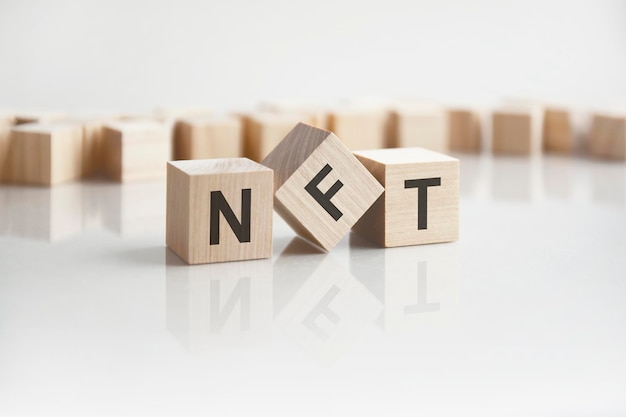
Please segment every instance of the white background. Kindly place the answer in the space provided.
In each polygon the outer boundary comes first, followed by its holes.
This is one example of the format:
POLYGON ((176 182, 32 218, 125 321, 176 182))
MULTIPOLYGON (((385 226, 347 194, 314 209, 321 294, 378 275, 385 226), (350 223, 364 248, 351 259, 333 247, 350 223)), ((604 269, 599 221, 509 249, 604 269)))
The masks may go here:
POLYGON ((268 99, 302 99, 330 103, 337 99, 425 97, 459 101, 490 101, 502 96, 537 96, 583 104, 617 100, 626 97, 626 1, 407 1, 389 0, 382 2, 331 0, 301 1, 276 0, 194 1, 60 0, 54 1, 0 0, 0 107, 133 110, 151 109, 155 106, 209 105, 219 109, 247 107, 268 99))

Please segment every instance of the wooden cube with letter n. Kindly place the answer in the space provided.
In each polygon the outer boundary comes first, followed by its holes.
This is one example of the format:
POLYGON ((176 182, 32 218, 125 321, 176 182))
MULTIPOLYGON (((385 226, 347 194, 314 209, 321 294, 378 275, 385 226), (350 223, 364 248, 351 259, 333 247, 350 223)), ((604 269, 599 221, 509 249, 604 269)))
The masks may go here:
POLYGON ((358 151, 354 153, 358 159, 376 178, 386 188, 383 194, 354 226, 353 230, 362 236, 384 247, 391 247, 456 241, 458 237, 459 225, 459 160, 433 151, 420 148, 392 149, 358 151))
POLYGON ((166 237, 167 245, 187 263, 194 264, 265 258, 271 257, 272 249, 273 170, 245 158, 228 158, 169 162, 167 166, 167 218, 166 237))
POLYGON ((334 134, 328 131, 299 123, 261 163, 275 170, 274 183, 276 211, 298 234, 324 249, 329 250, 334 247, 383 191, 382 187, 334 134))

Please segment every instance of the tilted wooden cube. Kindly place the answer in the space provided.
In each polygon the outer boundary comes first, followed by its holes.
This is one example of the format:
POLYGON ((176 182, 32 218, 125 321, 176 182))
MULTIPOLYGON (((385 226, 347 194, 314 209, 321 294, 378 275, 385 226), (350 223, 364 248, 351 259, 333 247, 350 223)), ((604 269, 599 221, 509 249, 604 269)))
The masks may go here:
POLYGON ((463 109, 452 109, 448 111, 448 122, 449 146, 451 151, 470 152, 480 152, 482 148, 482 139, 481 116, 479 112, 473 110, 463 109))
POLYGON ((542 142, 543 110, 533 107, 526 109, 505 109, 494 111, 492 117, 492 150, 494 154, 509 154, 526 155, 539 154, 542 149, 542 142))
POLYGON ((333 133, 304 124, 300 122, 261 163, 274 169, 274 204, 278 213, 298 234, 324 249, 329 250, 336 245, 384 190, 380 185, 333 133))
POLYGON ((124 121, 104 125, 103 140, 104 160, 103 164, 104 171, 111 179, 119 181, 157 179, 164 178, 166 174, 165 163, 171 159, 171 129, 164 123, 145 121, 124 121))
POLYGON ((181 119, 176 122, 174 142, 174 160, 218 158, 234 158, 242 156, 242 122, 236 117, 194 117, 181 119))
POLYGON ((410 104, 408 105, 400 105, 391 112, 387 147, 423 147, 435 151, 445 151, 449 148, 448 139, 448 127, 447 114, 444 108, 435 104, 410 104))
POLYGON ((82 130, 79 125, 64 123, 52 123, 46 124, 31 123, 13 127, 11 134, 11 148, 9 154, 11 169, 11 181, 21 184, 48 185, 53 185, 64 182, 75 180, 81 178, 82 164, 82 130))
POLYGON ((592 124, 589 136, 589 150, 592 156, 597 158, 610 159, 626 160, 626 116, 614 114, 596 114, 593 118, 592 124))
POLYGON ((551 152, 570 153, 573 149, 573 131, 572 122, 569 111, 565 109, 553 108, 547 108, 544 115, 543 134, 543 139, 544 149, 551 152))
POLYGON ((459 230, 459 161, 451 157, 421 148, 405 148, 363 151, 358 151, 354 153, 358 159, 376 178, 384 187, 384 193, 353 227, 354 231, 367 239, 385 247, 389 247, 457 241, 459 230))
POLYGON ((385 141, 387 136, 388 122, 388 112, 382 109, 352 109, 336 109, 329 114, 328 129, 341 138, 342 142, 351 150, 360 149, 379 149, 385 147, 385 141))
POLYGON ((167 245, 187 263, 194 264, 251 259, 267 258, 271 256, 272 250, 273 170, 245 158, 230 158, 168 162, 167 167, 167 218, 166 237, 167 245))

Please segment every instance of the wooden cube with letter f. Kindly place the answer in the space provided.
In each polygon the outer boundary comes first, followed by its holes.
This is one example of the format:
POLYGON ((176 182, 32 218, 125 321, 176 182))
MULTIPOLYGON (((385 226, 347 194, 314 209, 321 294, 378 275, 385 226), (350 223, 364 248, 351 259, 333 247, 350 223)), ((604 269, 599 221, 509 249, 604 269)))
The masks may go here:
POLYGON ((189 264, 195 264, 263 258, 271 258, 272 248, 273 170, 245 158, 228 158, 169 162, 167 168, 167 222, 166 239, 168 247, 189 264))

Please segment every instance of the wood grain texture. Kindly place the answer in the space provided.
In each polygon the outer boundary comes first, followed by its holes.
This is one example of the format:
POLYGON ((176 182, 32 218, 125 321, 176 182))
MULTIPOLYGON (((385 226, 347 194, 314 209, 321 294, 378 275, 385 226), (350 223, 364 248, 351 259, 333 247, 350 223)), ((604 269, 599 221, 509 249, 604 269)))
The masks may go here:
POLYGON ((331 250, 378 197, 383 190, 376 180, 358 161, 338 138, 333 133, 304 124, 300 122, 271 153, 261 163, 275 170, 274 185, 275 194, 274 203, 277 213, 300 235, 325 250, 331 250), (316 197, 305 187, 314 187, 321 195, 338 186, 338 181, 342 184, 330 198, 316 197), (339 213, 324 207, 321 202, 328 200, 339 213), (328 167, 325 175, 319 175, 328 167), (319 182, 314 180, 319 176, 319 182))
POLYGON ((448 125, 447 114, 444 108, 437 105, 417 105, 398 106, 390 113, 389 125, 387 139, 387 147, 421 147, 436 151, 443 152, 448 149, 448 125))
POLYGON ((81 178, 82 160, 82 130, 79 125, 66 123, 52 123, 46 124, 30 123, 14 127, 11 132, 10 162, 11 168, 11 180, 17 184, 53 185, 81 178))
POLYGON ((242 147, 243 136, 242 121, 235 117, 196 117, 179 119, 176 123, 174 138, 174 159, 179 160, 217 158, 234 158, 242 156, 242 147))
POLYGON ((106 124, 103 131, 103 153, 104 159, 103 168, 106 175, 113 180, 122 182, 126 181, 156 179, 164 178, 166 174, 165 163, 171 159, 171 128, 165 123, 146 121, 124 121, 106 124))
POLYGON ((0 183, 6 183, 11 182, 11 169, 10 162, 11 160, 9 156, 10 155, 11 141, 11 126, 0 126, 0 183))
POLYGON ((385 147, 385 142, 387 135, 389 115, 387 111, 383 109, 336 109, 329 113, 328 124, 328 129, 340 138, 348 149, 377 149, 385 147))
POLYGON ((626 160, 626 116, 611 114, 594 114, 589 136, 589 152, 594 157, 602 159, 607 159, 626 160))
POLYGON ((260 161, 266 157, 280 142, 291 130, 297 123, 302 122, 310 123, 311 117, 306 115, 285 113, 255 113, 257 114, 245 115, 243 123, 246 123, 244 139, 245 143, 244 148, 244 153, 246 157, 254 161, 260 161))
POLYGON ((167 245, 178 255, 189 264, 209 263, 272 257, 273 170, 245 158, 231 158, 169 162, 167 166, 167 214, 166 237, 167 245), (227 220, 223 210, 215 216, 216 207, 211 206, 217 193, 221 194, 240 225, 245 223, 244 211, 249 207, 250 220, 249 241, 240 238, 227 220), (245 205, 245 190, 249 190, 250 206, 245 205), (219 231, 218 243, 213 242, 214 234, 219 231))
POLYGON ((535 107, 526 109, 503 109, 494 111, 492 115, 492 150, 494 154, 502 154, 535 155, 541 153, 542 146, 543 112, 540 108, 535 107))
POLYGON ((549 152, 571 153, 573 149, 574 136, 571 117, 569 111, 565 109, 551 108, 546 108, 544 115, 543 130, 543 141, 544 149, 549 152))
POLYGON ((448 120, 449 126, 448 130, 449 136, 449 146, 451 151, 468 152, 480 152, 482 149, 482 137, 481 114, 477 111, 465 109, 450 109, 448 112, 448 120))
POLYGON ((354 232, 384 247, 391 247, 457 241, 459 230, 459 161, 448 156, 421 148, 405 148, 362 151, 358 151, 354 153, 357 158, 384 187, 384 193, 353 227, 354 232), (415 186, 414 181, 438 179, 439 185, 426 185, 423 195, 415 186), (426 197, 424 201, 419 202, 422 195, 426 197), (418 209, 422 203, 423 210, 418 209))

